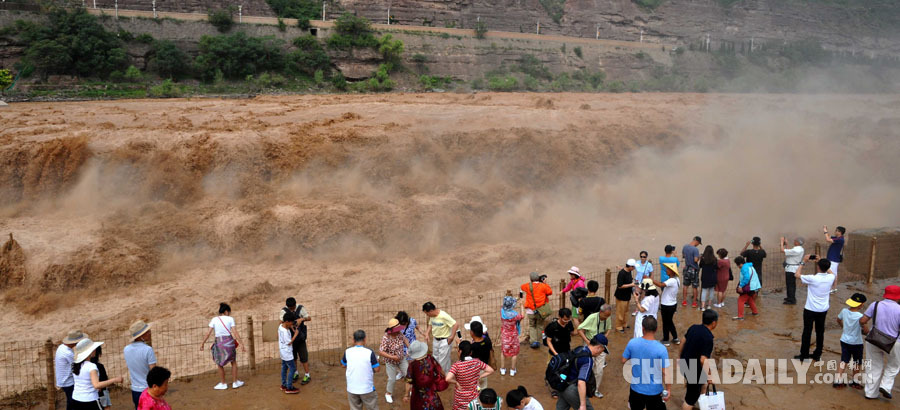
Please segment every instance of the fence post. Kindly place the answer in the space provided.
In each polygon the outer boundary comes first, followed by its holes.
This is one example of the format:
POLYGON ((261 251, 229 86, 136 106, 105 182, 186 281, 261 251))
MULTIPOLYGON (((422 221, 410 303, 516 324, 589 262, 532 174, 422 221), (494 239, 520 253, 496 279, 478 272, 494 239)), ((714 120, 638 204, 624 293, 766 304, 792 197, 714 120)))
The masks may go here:
POLYGON ((345 307, 341 306, 340 309, 340 323, 341 337, 341 341, 339 345, 345 350, 348 346, 348 336, 347 325, 346 312, 345 307))
POLYGON ((875 265, 876 253, 876 237, 872 237, 871 241, 870 258, 870 265, 868 275, 867 284, 872 284, 874 280, 875 265))
POLYGON ((608 267, 605 272, 605 278, 604 293, 605 299, 607 303, 610 303, 611 285, 611 277, 612 273, 610 269, 608 267))
POLYGON ((256 351, 255 347, 254 326, 254 322, 252 316, 247 316, 248 331, 249 357, 251 373, 255 373, 256 369, 256 351))
POLYGON ((819 242, 815 242, 815 254, 818 256, 822 255, 821 254, 821 249, 820 244, 819 242))
POLYGON ((56 410, 55 370, 54 363, 53 341, 48 338, 45 343, 47 377, 47 390, 48 410, 56 410))
POLYGON ((565 281, 564 279, 560 279, 560 286, 559 301, 560 309, 565 308, 566 303, 565 298, 565 296, 562 291, 565 287, 565 281))

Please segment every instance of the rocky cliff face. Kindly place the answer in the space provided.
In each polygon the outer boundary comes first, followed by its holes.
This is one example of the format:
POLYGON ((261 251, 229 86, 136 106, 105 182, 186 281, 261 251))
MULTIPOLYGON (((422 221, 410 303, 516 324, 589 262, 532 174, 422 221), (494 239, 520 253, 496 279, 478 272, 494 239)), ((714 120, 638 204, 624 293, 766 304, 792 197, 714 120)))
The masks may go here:
MULTIPOLYGON (((343 9, 356 12, 377 22, 386 22, 388 4, 392 18, 399 24, 445 26, 473 28, 478 19, 486 23, 489 29, 518 32, 536 32, 539 22, 541 33, 585 37, 596 37, 634 41, 640 39, 642 30, 645 41, 672 43, 697 41, 709 34, 714 48, 718 41, 771 41, 778 42, 814 38, 830 48, 875 53, 900 53, 900 5, 883 0, 873 1, 848 6, 835 4, 827 0, 742 0, 729 7, 722 7, 718 0, 667 0, 659 7, 652 11, 641 8, 629 0, 337 0, 343 9), (553 14, 554 7, 560 7, 561 13, 553 14)), ((333 7, 331 16, 340 13, 333 7)))

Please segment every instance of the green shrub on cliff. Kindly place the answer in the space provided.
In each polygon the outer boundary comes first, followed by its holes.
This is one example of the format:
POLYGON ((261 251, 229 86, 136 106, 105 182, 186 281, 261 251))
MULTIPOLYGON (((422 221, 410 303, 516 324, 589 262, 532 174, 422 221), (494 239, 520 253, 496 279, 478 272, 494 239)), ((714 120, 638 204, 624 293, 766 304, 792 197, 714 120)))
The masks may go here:
POLYGON ((252 75, 268 70, 279 71, 283 69, 285 60, 280 41, 270 37, 249 37, 243 32, 238 32, 230 35, 206 36, 201 37, 199 48, 200 52, 195 60, 194 65, 201 79, 208 82, 214 80, 217 69, 221 72, 224 77, 230 79, 243 79, 248 75, 252 75))
POLYGON ((658 7, 662 4, 664 0, 631 0, 635 3, 643 8, 650 10, 652 10, 658 7))
POLYGON ((292 44, 298 49, 288 53, 286 67, 289 72, 307 75, 312 75, 317 71, 328 71, 330 66, 330 59, 315 37, 311 35, 307 35, 296 38, 292 44))
POLYGON ((12 74, 9 69, 0 69, 0 91, 4 90, 12 84, 13 78, 12 74))
POLYGON ((231 29, 234 24, 234 20, 232 15, 232 11, 227 9, 216 9, 208 11, 208 22, 212 25, 216 27, 218 31, 223 33, 227 32, 231 29))
POLYGON ((378 40, 374 37, 370 22, 365 18, 352 15, 353 14, 345 13, 335 21, 335 33, 330 36, 327 41, 328 47, 332 49, 345 50, 355 47, 363 48, 374 47, 378 47, 378 40))
POLYGON ((189 72, 189 67, 187 55, 172 42, 167 40, 155 41, 149 63, 149 68, 163 78, 170 78, 179 79, 189 72))
POLYGON ((540 3, 551 18, 555 22, 559 24, 563 15, 564 11, 565 0, 539 0, 540 3))
POLYGON ((49 13, 48 24, 16 23, 19 39, 27 45, 21 66, 32 66, 44 77, 50 74, 71 74, 87 77, 106 77, 113 71, 123 69, 128 60, 121 43, 114 32, 107 31, 98 21, 96 17, 89 14, 81 7, 71 11, 56 9, 49 13))
POLYGON ((310 0, 265 0, 279 18, 293 18, 307 22, 321 16, 322 12, 322 2, 310 0))

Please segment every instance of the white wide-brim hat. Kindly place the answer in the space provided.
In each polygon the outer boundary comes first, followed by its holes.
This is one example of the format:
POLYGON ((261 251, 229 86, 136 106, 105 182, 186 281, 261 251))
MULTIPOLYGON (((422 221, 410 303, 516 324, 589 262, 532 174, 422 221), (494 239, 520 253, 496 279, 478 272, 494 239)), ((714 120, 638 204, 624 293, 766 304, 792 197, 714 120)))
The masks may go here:
POLYGON ((84 338, 77 343, 74 350, 75 354, 75 358, 74 362, 77 363, 83 362, 85 360, 89 357, 91 353, 105 342, 95 342, 88 338, 84 338))

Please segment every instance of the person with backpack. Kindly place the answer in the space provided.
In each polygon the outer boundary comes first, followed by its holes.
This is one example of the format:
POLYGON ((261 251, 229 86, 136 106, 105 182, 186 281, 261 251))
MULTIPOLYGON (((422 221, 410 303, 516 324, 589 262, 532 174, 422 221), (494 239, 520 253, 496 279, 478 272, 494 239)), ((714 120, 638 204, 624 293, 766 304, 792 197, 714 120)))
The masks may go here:
POLYGON ((572 313, 570 309, 566 308, 561 308, 558 312, 558 318, 549 324, 544 330, 544 344, 548 346, 551 357, 564 352, 568 352, 571 348, 571 337, 577 334, 574 326, 572 323, 572 313))
POLYGON ((557 395, 558 399, 556 409, 560 410, 575 409, 594 409, 589 400, 589 392, 596 391, 596 381, 593 371, 593 358, 597 357, 606 351, 607 338, 599 333, 592 338, 588 346, 580 346, 569 352, 563 353, 553 357, 548 364, 545 374, 545 380, 557 395))
MULTIPOLYGON (((311 380, 308 359, 308 350, 306 341, 308 334, 306 322, 310 321, 311 317, 303 305, 298 306, 295 298, 291 297, 286 299, 286 306, 282 308, 281 313, 282 320, 287 313, 293 314, 296 319, 294 327, 291 330, 292 333, 298 333, 294 340, 292 348, 295 362, 300 361, 304 370, 304 375, 300 383, 302 385, 308 384, 311 380)), ((299 380, 299 370, 293 374, 293 381, 299 380)))
POLYGON ((647 316, 641 321, 642 330, 642 337, 630 339, 623 353, 622 363, 626 364, 631 360, 631 372, 629 404, 631 410, 650 410, 665 409, 669 396, 669 385, 667 381, 668 352, 665 346, 655 339, 658 323, 655 317, 647 316))
POLYGON ((584 320, 592 314, 598 312, 603 305, 606 304, 606 300, 598 295, 599 287, 599 282, 590 279, 587 283, 587 295, 579 301, 578 307, 580 315, 584 320))

